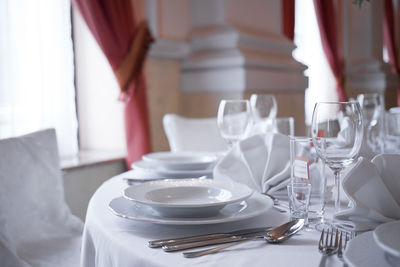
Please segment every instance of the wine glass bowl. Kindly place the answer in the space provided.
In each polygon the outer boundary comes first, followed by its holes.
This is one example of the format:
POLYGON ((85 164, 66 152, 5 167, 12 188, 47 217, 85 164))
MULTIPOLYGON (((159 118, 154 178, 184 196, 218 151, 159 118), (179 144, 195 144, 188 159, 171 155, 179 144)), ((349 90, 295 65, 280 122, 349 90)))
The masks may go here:
POLYGON ((277 105, 276 100, 274 95, 270 94, 251 94, 250 99, 251 112, 252 116, 254 125, 253 126, 253 133, 260 133, 273 132, 276 128, 275 121, 277 113, 277 105))
POLYGON ((385 153, 399 153, 400 151, 400 112, 388 112, 385 117, 385 136, 384 149, 385 153))
POLYGON ((222 100, 219 106, 217 120, 219 129, 222 137, 225 139, 229 146, 232 146, 239 141, 247 136, 248 132, 249 132, 252 120, 251 118, 250 105, 248 100, 222 100))
POLYGON ((255 121, 259 121, 264 120, 275 118, 277 114, 277 105, 276 100, 274 95, 270 94, 252 94, 250 97, 250 102, 253 116, 255 121))
POLYGON ((359 103, 362 111, 364 122, 365 139, 366 142, 374 152, 381 153, 383 150, 383 122, 384 108, 384 104, 383 95, 376 93, 371 93, 367 94, 360 94, 356 97, 359 103))
POLYGON ((357 99, 360 104, 361 109, 363 114, 364 124, 368 126, 373 126, 377 124, 380 117, 383 109, 383 105, 382 100, 380 94, 376 93, 371 93, 373 94, 358 94, 357 99))
POLYGON ((362 113, 358 102, 320 102, 315 105, 312 120, 311 131, 314 144, 318 155, 335 174, 335 185, 336 189, 335 204, 335 210, 340 211, 340 172, 347 166, 354 162, 358 157, 363 138, 363 122, 362 113))

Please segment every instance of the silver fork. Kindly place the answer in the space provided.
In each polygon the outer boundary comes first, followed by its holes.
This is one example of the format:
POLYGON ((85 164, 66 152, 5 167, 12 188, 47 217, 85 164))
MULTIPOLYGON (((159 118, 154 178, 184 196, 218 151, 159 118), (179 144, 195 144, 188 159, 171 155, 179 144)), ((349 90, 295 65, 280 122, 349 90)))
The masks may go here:
POLYGON ((321 261, 319 266, 325 266, 327 256, 335 254, 338 250, 339 242, 339 232, 337 229, 335 235, 333 229, 332 230, 328 229, 325 234, 325 229, 323 229, 318 245, 318 248, 319 252, 323 254, 321 261))
POLYGON ((337 254, 338 257, 341 261, 343 258, 343 253, 347 246, 348 241, 357 235, 355 234, 357 233, 352 233, 348 234, 348 232, 346 232, 344 237, 343 236, 343 232, 341 232, 339 238, 339 244, 337 254), (344 240, 342 239, 344 238, 344 240))

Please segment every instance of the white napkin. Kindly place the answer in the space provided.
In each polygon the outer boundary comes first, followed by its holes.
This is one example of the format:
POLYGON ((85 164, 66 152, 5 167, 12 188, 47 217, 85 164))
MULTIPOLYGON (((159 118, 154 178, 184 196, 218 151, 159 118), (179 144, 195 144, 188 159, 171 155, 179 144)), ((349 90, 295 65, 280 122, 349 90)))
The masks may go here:
POLYGON ((362 231, 373 229, 377 226, 382 223, 400 219, 400 181, 399 177, 400 169, 400 155, 396 154, 383 154, 375 157, 370 161, 361 157, 351 170, 345 176, 343 180, 343 189, 350 200, 350 208, 340 212, 335 215, 335 219, 341 220, 340 225, 351 230, 362 231))
POLYGON ((255 135, 241 141, 232 148, 218 163, 214 169, 214 179, 229 178, 237 182, 245 184, 259 192, 266 192, 273 193, 283 188, 288 184, 290 175, 290 156, 289 137, 281 134, 268 133, 263 135, 255 135))

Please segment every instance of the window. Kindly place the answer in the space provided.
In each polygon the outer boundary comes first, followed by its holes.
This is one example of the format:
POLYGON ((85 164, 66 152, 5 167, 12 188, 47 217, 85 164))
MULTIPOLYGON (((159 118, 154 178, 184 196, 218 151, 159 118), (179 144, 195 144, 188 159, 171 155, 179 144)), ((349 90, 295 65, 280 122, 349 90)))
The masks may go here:
POLYGON ((78 152, 77 131, 77 123, 75 103, 74 74, 73 46, 71 35, 70 0, 1 0, 0 6, 0 138, 4 138, 23 134, 45 128, 53 127, 56 129, 61 157, 74 155, 78 152))
POLYGON ((306 125, 310 125, 314 106, 316 102, 327 101, 337 101, 336 82, 325 56, 322 46, 320 38, 317 20, 312 0, 307 0, 303 1, 295 1, 295 42, 297 49, 292 53, 296 60, 308 66, 305 74, 309 79, 309 86, 306 90, 305 95, 305 115, 306 125))

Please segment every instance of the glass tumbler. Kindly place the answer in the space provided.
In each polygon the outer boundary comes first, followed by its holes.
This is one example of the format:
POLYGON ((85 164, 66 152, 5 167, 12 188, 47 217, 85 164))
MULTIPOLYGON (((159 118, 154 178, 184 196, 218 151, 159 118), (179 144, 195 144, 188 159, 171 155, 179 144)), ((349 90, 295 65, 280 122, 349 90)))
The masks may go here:
POLYGON ((305 183, 311 185, 311 191, 309 207, 309 215, 308 217, 310 224, 318 224, 324 222, 325 204, 326 181, 325 168, 325 164, 318 156, 313 145, 312 138, 302 137, 292 137, 290 140, 290 152, 291 174, 291 183, 305 183))
POLYGON ((310 197, 311 189, 311 184, 306 183, 302 182, 296 182, 292 183, 289 183, 287 187, 289 201, 290 219, 304 219, 308 226, 308 214, 310 197))

